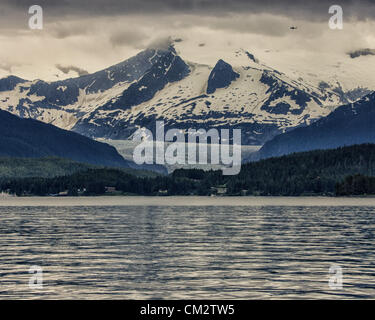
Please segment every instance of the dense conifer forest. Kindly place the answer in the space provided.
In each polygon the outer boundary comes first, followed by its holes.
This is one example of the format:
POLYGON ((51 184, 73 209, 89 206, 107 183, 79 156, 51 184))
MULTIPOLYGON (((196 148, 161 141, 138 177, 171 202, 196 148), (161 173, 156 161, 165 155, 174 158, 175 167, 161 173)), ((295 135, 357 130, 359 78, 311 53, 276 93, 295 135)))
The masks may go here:
POLYGON ((77 164, 75 172, 71 173, 67 170, 66 174, 55 177, 29 177, 14 178, 5 175, 0 178, 0 191, 18 195, 36 195, 40 196, 53 195, 69 195, 74 196, 83 195, 121 194, 144 195, 241 195, 280 196, 323 195, 352 195, 375 194, 375 163, 375 144, 364 144, 330 150, 320 150, 301 153, 249 163, 243 165, 240 174, 233 176, 223 176, 221 171, 206 171, 195 169, 179 169, 168 175, 141 175, 135 176, 133 171, 127 171, 109 168, 88 167, 81 170, 77 164))

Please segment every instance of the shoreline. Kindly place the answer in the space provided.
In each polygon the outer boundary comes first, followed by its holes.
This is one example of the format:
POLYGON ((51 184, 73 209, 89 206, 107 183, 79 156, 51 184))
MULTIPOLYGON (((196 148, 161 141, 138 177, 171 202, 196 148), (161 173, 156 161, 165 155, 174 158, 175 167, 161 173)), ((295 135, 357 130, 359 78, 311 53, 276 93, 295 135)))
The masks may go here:
POLYGON ((308 207, 312 206, 316 207, 335 206, 361 206, 375 207, 375 197, 335 197, 313 196, 290 197, 278 196, 271 196, 263 197, 259 196, 225 197, 193 196, 99 196, 97 197, 8 197, 0 198, 0 207, 20 207, 29 206, 33 207, 40 206, 67 206, 71 207, 80 206, 147 206, 153 207, 158 206, 218 206, 226 207, 237 206, 256 206, 260 207, 265 206, 295 206, 308 207))

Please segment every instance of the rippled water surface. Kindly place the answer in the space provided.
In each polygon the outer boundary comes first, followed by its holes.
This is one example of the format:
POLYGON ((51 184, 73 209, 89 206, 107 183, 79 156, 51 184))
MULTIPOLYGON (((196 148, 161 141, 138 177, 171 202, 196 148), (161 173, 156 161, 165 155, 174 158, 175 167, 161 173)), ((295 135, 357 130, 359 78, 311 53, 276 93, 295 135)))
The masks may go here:
POLYGON ((50 206, 25 205, 0 206, 0 298, 91 299, 190 299, 329 298, 375 298, 375 208, 371 206, 338 206, 262 205, 231 205, 229 197, 226 206, 177 205, 173 206, 157 205, 50 206), (329 286, 329 269, 333 264, 341 266, 343 273, 343 290, 332 290, 329 286), (29 289, 29 267, 35 265, 43 267, 43 289, 29 289))

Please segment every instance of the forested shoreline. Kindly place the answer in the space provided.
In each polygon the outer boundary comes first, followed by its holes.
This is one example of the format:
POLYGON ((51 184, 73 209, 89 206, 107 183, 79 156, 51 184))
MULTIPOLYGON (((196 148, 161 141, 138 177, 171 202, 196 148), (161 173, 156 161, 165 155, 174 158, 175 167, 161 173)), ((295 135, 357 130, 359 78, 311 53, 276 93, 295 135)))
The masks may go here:
POLYGON ((210 195, 245 196, 292 196, 315 195, 335 196, 366 195, 375 194, 375 144, 365 144, 329 150, 320 150, 301 153, 244 164, 239 174, 234 176, 223 176, 221 171, 205 171, 197 169, 179 169, 168 175, 150 175, 136 176, 130 172, 111 168, 85 168, 79 171, 56 177, 0 177, 0 191, 19 196, 88 196, 109 194, 118 195, 197 195, 206 196, 210 195))

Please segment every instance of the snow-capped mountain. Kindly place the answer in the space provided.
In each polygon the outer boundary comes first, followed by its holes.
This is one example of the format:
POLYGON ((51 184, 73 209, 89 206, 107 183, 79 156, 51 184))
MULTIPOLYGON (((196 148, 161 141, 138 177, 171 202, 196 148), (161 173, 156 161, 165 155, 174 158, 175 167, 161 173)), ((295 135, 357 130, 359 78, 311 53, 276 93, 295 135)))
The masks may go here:
POLYGON ((249 52, 241 49, 212 66, 184 61, 172 46, 164 49, 148 49, 125 61, 101 71, 76 78, 53 82, 35 81, 28 81, 12 76, 0 80, 0 108, 22 117, 32 118, 83 134, 90 137, 113 139, 128 139, 138 127, 146 127, 153 131, 155 127, 155 120, 165 120, 166 129, 171 127, 180 129, 195 128, 242 128, 243 144, 261 145, 276 135, 296 127, 307 125, 316 120, 327 115, 339 105, 355 100, 368 92, 365 88, 348 92, 340 91, 323 81, 316 85, 296 79, 265 65, 249 52))
POLYGON ((353 103, 342 106, 338 108, 326 117, 321 119, 306 127, 300 127, 283 134, 277 136, 263 146, 256 155, 252 155, 250 159, 256 160, 260 158, 276 157, 296 152, 300 152, 321 149, 331 149, 343 146, 347 146, 356 144, 371 143, 375 143, 375 93, 372 93, 353 103))

